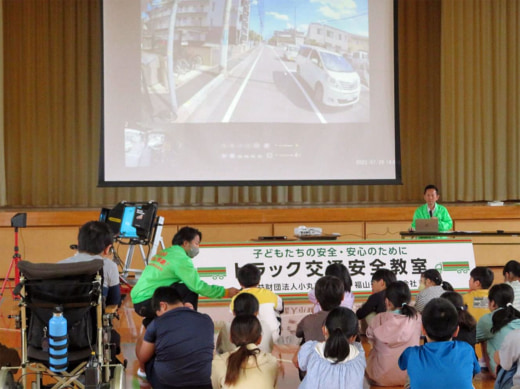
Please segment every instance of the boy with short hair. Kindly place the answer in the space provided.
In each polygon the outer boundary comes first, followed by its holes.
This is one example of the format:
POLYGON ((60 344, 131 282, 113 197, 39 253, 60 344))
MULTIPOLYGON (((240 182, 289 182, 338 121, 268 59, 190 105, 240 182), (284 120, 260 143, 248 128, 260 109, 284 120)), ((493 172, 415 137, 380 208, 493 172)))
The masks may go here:
POLYGON ((480 372, 480 367, 473 348, 467 342, 451 340, 458 334, 458 314, 453 304, 448 300, 441 298, 434 298, 427 304, 422 313, 423 330, 428 342, 422 346, 408 347, 400 356, 398 363, 400 370, 407 370, 411 389, 449 388, 466 389, 473 389, 472 380, 474 375, 480 372))
POLYGON ((358 319, 365 319, 368 325, 372 319, 377 313, 386 312, 385 295, 385 290, 390 283, 397 281, 395 274, 391 270, 385 269, 379 269, 372 275, 372 293, 367 300, 356 312, 358 319))
MULTIPOLYGON (((238 269, 237 278, 242 288, 237 295, 244 293, 252 294, 258 300, 259 306, 258 319, 268 325, 273 335, 273 342, 276 343, 281 331, 281 318, 280 316, 284 309, 283 300, 273 292, 267 289, 257 287, 260 283, 261 273, 259 268, 253 264, 247 264, 238 269)), ((230 309, 233 313, 235 311, 234 306, 235 297, 231 300, 230 309)))
POLYGON ((64 259, 59 263, 73 263, 89 261, 96 259, 103 259, 103 294, 105 305, 120 305, 121 301, 119 275, 119 271, 117 265, 112 259, 113 255, 111 250, 113 245, 114 234, 107 223, 99 221, 90 221, 80 227, 78 235, 78 251, 74 256, 64 259))
POLYGON ((485 314, 489 313, 488 302, 488 293, 494 279, 494 275, 491 269, 487 267, 479 266, 471 270, 470 274, 469 285, 470 291, 463 296, 463 301, 467 308, 468 312, 474 317, 477 322, 485 314))
POLYGON ((214 342, 214 325, 212 320, 208 315, 195 311, 190 303, 183 303, 180 295, 176 289, 166 286, 155 288, 151 304, 157 315, 137 341, 136 346, 136 354, 141 369, 145 367, 147 378, 153 388, 186 388, 211 389, 211 367, 213 358, 214 342))
POLYGON ((321 341, 325 340, 322 330, 324 323, 329 312, 340 305, 344 295, 344 284, 339 278, 332 276, 323 276, 316 282, 315 291, 316 297, 322 309, 322 311, 305 316, 297 325, 296 334, 297 337, 302 338, 302 344, 307 341, 312 340, 321 341))

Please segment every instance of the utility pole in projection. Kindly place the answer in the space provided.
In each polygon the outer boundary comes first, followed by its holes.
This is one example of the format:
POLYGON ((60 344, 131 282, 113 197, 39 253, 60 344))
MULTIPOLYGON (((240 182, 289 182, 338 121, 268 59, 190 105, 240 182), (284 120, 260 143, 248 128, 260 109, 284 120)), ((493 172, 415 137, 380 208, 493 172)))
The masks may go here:
POLYGON ((229 26, 232 0, 226 0, 224 12, 224 18, 223 25, 221 42, 220 63, 220 67, 221 73, 226 74, 227 72, 228 53, 229 39, 229 26))
POLYGON ((294 38, 294 44, 297 44, 296 39, 297 41, 297 36, 296 38, 297 32, 297 18, 296 20, 297 5, 295 5, 294 8, 294 24, 293 28, 294 38))
MULTIPOLYGON (((171 102, 172 111, 176 117, 177 116, 178 108, 178 104, 176 94, 175 76, 173 71, 174 67, 175 56, 181 53, 174 53, 175 37, 175 26, 178 4, 177 0, 174 0, 171 6, 170 18, 168 25, 167 57, 168 68, 167 73, 168 80, 169 84, 169 90, 171 102)), ((182 40, 182 33, 181 38, 182 40)))

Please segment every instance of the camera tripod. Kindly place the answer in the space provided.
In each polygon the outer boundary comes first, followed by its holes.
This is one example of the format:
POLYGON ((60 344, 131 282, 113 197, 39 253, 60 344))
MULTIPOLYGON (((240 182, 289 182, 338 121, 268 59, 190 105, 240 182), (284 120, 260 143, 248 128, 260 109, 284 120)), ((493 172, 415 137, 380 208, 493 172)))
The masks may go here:
POLYGON ((7 273, 4 279, 2 286, 0 290, 0 298, 2 298, 4 294, 6 288, 9 284, 13 297, 17 297, 14 292, 14 287, 18 284, 20 280, 20 276, 18 268, 18 262, 21 261, 21 255, 19 254, 18 237, 18 227, 13 227, 15 228, 14 233, 14 253, 7 273), (11 286, 11 282, 10 277, 14 267, 14 286, 11 286))

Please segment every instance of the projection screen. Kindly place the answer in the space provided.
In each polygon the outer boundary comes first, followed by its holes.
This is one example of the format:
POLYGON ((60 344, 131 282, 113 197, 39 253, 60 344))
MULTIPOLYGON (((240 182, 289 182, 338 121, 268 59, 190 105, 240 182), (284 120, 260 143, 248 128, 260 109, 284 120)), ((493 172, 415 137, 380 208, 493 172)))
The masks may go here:
POLYGON ((396 1, 392 0, 103 0, 103 115, 99 180, 99 186, 228 185, 396 184, 401 182, 398 109, 396 1))

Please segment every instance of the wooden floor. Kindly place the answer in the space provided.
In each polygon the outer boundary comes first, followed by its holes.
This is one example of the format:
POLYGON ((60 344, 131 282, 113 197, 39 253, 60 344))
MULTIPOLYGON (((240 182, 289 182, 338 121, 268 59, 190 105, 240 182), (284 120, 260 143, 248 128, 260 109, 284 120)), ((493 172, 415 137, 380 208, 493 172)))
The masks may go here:
MULTIPOLYGON (((278 383, 278 389, 293 389, 298 387, 299 381, 297 371, 290 361, 297 347, 298 341, 294 334, 297 324, 302 317, 310 313, 311 305, 307 303, 301 304, 288 304, 283 315, 283 327, 281 339, 281 344, 276 346, 273 353, 282 360, 278 383)), ((114 322, 116 329, 120 334, 122 339, 122 354, 119 359, 127 359, 126 382, 126 388, 135 388, 150 389, 150 385, 146 381, 137 377, 138 363, 135 356, 135 342, 141 330, 141 318, 135 314, 130 298, 127 295, 119 311, 120 318, 114 322)), ((17 311, 17 302, 13 300, 11 294, 5 293, 0 303, 0 342, 10 347, 20 349, 20 333, 15 328, 14 320, 7 317, 17 311)), ((232 319, 227 305, 217 306, 209 306, 201 303, 199 311, 209 314, 215 322, 217 328, 224 322, 232 319)), ((481 373, 474 378, 474 389, 492 389, 494 385, 494 379, 487 373, 481 373)), ((363 341, 366 351, 369 352, 369 345, 363 341)))

